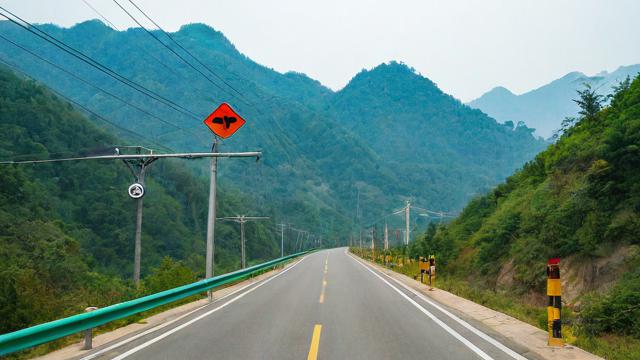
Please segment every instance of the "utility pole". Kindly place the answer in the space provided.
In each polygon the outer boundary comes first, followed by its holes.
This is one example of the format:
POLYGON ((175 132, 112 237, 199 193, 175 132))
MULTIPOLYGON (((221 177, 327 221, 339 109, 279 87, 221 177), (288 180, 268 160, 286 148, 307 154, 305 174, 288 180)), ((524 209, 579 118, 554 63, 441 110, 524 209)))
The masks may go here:
POLYGON ((228 221, 232 221, 236 222, 240 224, 241 246, 241 267, 243 270, 246 266, 245 245, 245 237, 244 224, 249 221, 253 221, 266 220, 270 217, 248 217, 244 215, 239 215, 234 217, 230 217, 216 218, 219 220, 228 221))
POLYGON ((384 237, 384 249, 385 251, 388 250, 389 246, 388 232, 388 228, 387 223, 385 220, 384 237))
POLYGON ((406 201, 405 216, 405 246, 409 246, 410 232, 410 212, 411 204, 409 200, 406 201))
POLYGON ((284 229, 286 225, 287 224, 282 223, 280 224, 275 224, 280 227, 281 235, 281 257, 284 257, 284 229))
MULTIPOLYGON (((214 244, 215 230, 216 208, 217 169, 217 158, 213 157, 210 164, 210 181, 208 207, 207 228, 206 240, 205 277, 210 279, 214 273, 214 244)), ((217 137, 214 137, 212 148, 214 154, 217 150, 218 144, 217 137)), ((209 302, 213 300, 212 292, 210 289, 207 293, 209 302)))

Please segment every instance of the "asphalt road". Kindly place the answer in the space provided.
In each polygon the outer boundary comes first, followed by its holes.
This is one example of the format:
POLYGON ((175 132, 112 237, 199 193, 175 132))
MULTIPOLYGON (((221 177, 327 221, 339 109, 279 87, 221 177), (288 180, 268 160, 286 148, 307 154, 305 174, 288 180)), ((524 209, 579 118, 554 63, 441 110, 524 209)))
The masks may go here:
MULTIPOLYGON (((108 344, 91 352, 84 359, 292 359, 319 359, 523 359, 511 344, 473 323, 458 321, 435 306, 409 291, 393 280, 346 253, 346 248, 322 251, 309 255, 284 271, 217 301, 157 331, 125 340, 124 344, 108 344)), ((463 319, 465 314, 454 314, 463 319)))

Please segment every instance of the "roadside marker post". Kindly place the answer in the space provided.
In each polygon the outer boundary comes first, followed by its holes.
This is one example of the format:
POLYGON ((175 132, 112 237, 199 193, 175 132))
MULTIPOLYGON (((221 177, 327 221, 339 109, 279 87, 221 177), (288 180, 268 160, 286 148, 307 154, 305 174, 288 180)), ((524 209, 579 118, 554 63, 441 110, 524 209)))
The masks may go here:
POLYGON ((434 286, 435 282, 436 272, 435 255, 430 255, 429 258, 428 266, 429 266, 428 270, 429 282, 429 290, 435 290, 433 286, 434 286))
POLYGON ((424 283, 424 274, 429 272, 429 264, 426 258, 421 256, 420 255, 419 260, 420 278, 420 282, 423 283, 424 283))
POLYGON ((560 260, 559 258, 553 258, 548 261, 547 268, 547 286, 548 304, 547 308, 548 316, 548 346, 562 347, 564 343, 561 332, 561 285, 559 264, 560 260))

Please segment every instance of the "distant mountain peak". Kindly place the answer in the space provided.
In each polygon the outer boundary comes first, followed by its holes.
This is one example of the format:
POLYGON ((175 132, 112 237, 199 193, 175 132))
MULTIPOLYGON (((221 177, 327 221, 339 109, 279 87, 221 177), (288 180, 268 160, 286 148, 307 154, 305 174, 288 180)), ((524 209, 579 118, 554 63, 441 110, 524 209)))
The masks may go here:
POLYGON ((200 23, 189 23, 181 26, 179 30, 175 34, 184 36, 184 40, 196 44, 206 44, 206 47, 222 51, 234 55, 240 55, 240 53, 229 39, 221 32, 206 24, 200 23))
POLYGON ((402 62, 394 61, 390 61, 378 65, 369 70, 364 69, 354 76, 345 87, 340 92, 348 91, 359 88, 380 88, 387 92, 392 92, 400 94, 407 90, 407 86, 411 83, 411 90, 425 91, 433 95, 445 95, 434 82, 418 73, 415 69, 402 62))
MULTIPOLYGON (((67 29, 74 31, 88 31, 92 33, 101 32, 111 32, 116 31, 102 21, 98 19, 90 19, 92 20, 87 20, 77 23, 67 29)), ((35 25, 46 27, 60 29, 66 29, 60 25, 49 23, 45 24, 37 24, 35 25)))
POLYGON ((497 86, 495 87, 485 94, 482 96, 494 96, 507 97, 516 96, 515 94, 505 87, 501 86, 497 86))

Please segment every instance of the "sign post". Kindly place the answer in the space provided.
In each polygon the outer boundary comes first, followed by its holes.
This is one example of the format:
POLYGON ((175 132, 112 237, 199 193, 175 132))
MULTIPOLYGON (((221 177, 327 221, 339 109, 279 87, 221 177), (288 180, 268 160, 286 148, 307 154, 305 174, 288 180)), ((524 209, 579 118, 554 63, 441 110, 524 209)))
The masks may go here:
MULTIPOLYGON (((218 137, 225 139, 231 136, 241 127, 245 124, 245 120, 241 117, 227 103, 223 103, 204 120, 204 124, 215 134, 212 147, 212 153, 218 152, 219 142, 218 137)), ((206 259, 205 274, 206 278, 211 278, 214 274, 215 229, 216 211, 217 164, 217 158, 212 156, 210 168, 210 189, 208 207, 206 246, 206 259)), ((213 300, 211 291, 208 291, 208 299, 210 302, 213 300)))

